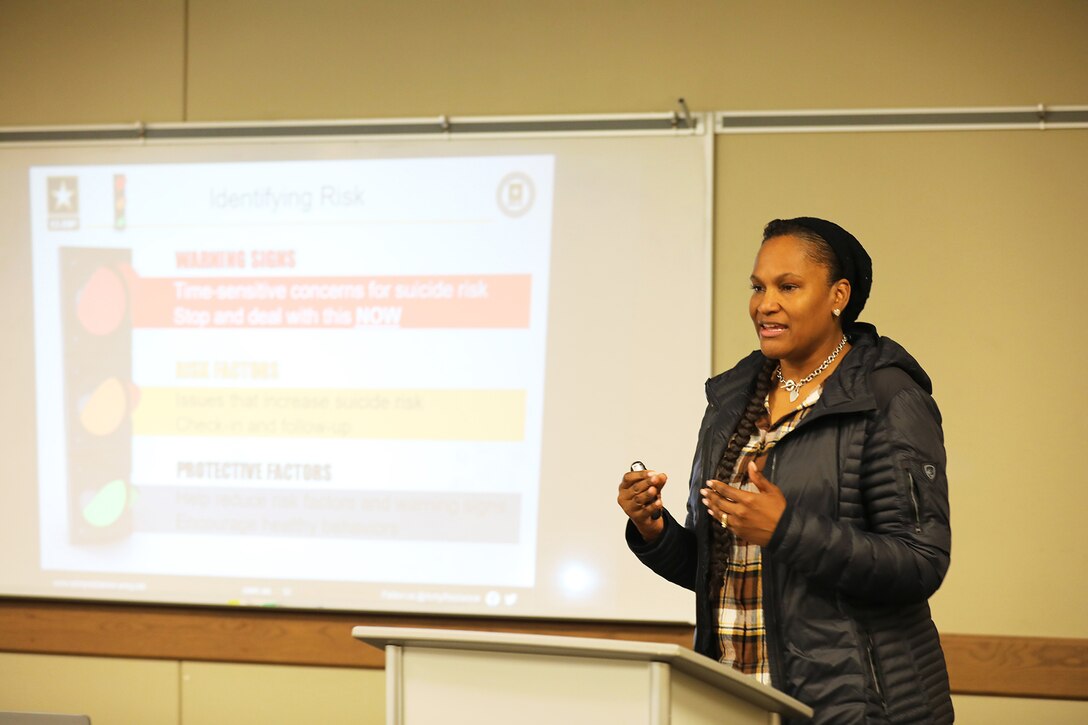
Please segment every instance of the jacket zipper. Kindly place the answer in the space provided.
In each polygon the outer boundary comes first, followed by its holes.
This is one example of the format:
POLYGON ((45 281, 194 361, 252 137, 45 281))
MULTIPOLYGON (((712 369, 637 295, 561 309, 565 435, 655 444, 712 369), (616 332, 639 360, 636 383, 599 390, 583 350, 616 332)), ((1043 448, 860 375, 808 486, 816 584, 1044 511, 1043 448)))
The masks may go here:
POLYGON ((867 656, 874 688, 880 700, 882 708, 886 710, 887 706, 884 690, 879 673, 877 669, 872 639, 870 634, 866 631, 866 652, 867 656))
POLYGON ((920 512, 916 492, 916 487, 912 473, 908 470, 907 472, 909 484, 909 491, 911 503, 915 524, 915 533, 922 533, 920 517, 920 512))
MULTIPOLYGON (((763 579, 763 602, 766 625, 768 667, 770 672, 772 686, 781 690, 784 685, 780 667, 781 635, 778 628, 777 605, 773 574, 773 564, 768 557, 762 557, 763 579)), ((775 475, 776 457, 773 450, 768 456, 767 464, 770 468, 770 481, 776 480, 775 475)))

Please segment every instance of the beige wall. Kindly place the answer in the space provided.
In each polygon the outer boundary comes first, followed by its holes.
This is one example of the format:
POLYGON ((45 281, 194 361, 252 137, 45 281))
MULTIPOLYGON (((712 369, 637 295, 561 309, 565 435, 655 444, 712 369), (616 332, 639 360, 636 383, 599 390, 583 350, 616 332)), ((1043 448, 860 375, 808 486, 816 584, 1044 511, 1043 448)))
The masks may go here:
POLYGON ((846 220, 874 257, 874 290, 863 317, 905 345, 930 372, 944 417, 953 525, 953 568, 932 603, 939 629, 955 633, 1088 637, 1088 549, 1080 517, 1088 508, 1088 492, 1079 459, 1087 391, 1069 381, 1088 365, 1083 309, 1088 308, 1088 290, 1076 281, 1088 264, 1088 251, 1077 234, 1077 212, 1088 200, 1088 130, 1055 132, 769 135, 721 138, 718 149, 718 246, 715 321, 715 368, 724 368, 750 347, 745 282, 761 223, 775 215, 820 214, 846 220), (1043 437, 1045 449, 1027 440, 1043 437))
MULTIPOLYGON (((0 0, 0 125, 100 123, 104 122, 670 111, 680 95, 696 110, 978 106, 1088 103, 1088 1, 956 0, 791 2, 582 0, 415 0, 389 1, 298 0, 0 0)), ((954 532, 953 571, 933 603, 939 626, 946 632, 1087 637, 1088 557, 1080 519, 1088 501, 1080 450, 1088 388, 1081 380, 1088 352, 1082 311, 1088 306, 1088 288, 1079 278, 1088 261, 1077 211, 1088 201, 1088 131, 1051 131, 719 136, 716 162, 715 369, 723 369, 752 344, 744 316, 745 283, 760 225, 773 216, 811 213, 839 220, 867 243, 876 262, 875 289, 866 317, 906 344, 932 373, 946 421, 954 532)), ((984 712, 987 699, 962 699, 969 711, 984 712)))
POLYGON ((187 0, 0 0, 0 125, 134 121, 381 117, 434 115, 576 113, 670 110, 677 96, 685 96, 694 110, 1010 105, 1083 103, 1088 52, 1082 37, 1088 13, 1083 0, 915 0, 908 2, 849 0, 757 2, 742 0, 461 0, 187 0))
POLYGON ((226 723, 260 723, 264 725, 292 725, 310 723, 325 725, 379 725, 384 722, 384 675, 383 671, 340 668, 280 666, 0 653, 0 711, 55 712, 90 715, 93 725, 222 725, 226 723))

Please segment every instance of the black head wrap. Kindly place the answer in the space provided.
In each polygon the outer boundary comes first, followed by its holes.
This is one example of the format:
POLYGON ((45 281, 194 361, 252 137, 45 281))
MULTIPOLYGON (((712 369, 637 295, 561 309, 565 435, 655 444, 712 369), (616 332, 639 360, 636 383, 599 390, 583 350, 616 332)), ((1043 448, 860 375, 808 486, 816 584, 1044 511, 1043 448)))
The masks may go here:
POLYGON ((844 277, 851 283, 851 295, 847 306, 842 313, 842 319, 844 326, 857 320, 869 296, 872 285, 872 263, 871 258, 859 241, 850 233, 835 223, 814 217, 801 217, 785 221, 785 225, 793 224, 804 228, 814 233, 825 241, 831 247, 841 266, 844 277))

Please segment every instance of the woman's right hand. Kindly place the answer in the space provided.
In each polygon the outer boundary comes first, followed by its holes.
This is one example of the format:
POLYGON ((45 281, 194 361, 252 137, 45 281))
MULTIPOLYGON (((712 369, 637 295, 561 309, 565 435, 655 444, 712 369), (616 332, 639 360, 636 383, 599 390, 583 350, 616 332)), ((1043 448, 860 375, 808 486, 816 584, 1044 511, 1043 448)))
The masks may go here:
POLYGON ((657 518, 653 518, 654 511, 663 511, 663 504, 660 497, 661 490, 667 481, 667 475, 659 472, 648 470, 644 471, 632 471, 625 474, 620 483, 617 502, 631 520, 645 541, 650 542, 658 538, 664 530, 664 517, 659 514, 657 518))

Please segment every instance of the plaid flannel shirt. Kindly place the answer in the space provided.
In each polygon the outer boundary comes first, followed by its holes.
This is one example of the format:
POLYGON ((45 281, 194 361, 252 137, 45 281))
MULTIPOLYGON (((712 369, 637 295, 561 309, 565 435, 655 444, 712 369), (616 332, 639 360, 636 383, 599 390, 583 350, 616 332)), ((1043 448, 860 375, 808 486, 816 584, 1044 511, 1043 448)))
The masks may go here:
MULTIPOLYGON (((741 672, 755 677, 764 684, 770 684, 770 673, 766 647, 766 633, 762 604, 761 547, 739 540, 730 532, 730 553, 724 572, 723 586, 719 594, 717 613, 719 642, 722 662, 741 672)), ((781 419, 772 427, 770 423, 769 396, 764 402, 764 413, 757 422, 757 430, 744 446, 732 472, 721 471, 721 463, 717 472, 718 479, 742 490, 757 492, 756 486, 748 480, 748 463, 754 460, 761 471, 769 451, 796 427, 820 397, 823 388, 817 388, 792 412, 781 419)))

